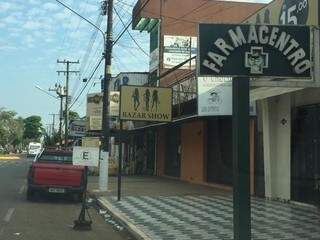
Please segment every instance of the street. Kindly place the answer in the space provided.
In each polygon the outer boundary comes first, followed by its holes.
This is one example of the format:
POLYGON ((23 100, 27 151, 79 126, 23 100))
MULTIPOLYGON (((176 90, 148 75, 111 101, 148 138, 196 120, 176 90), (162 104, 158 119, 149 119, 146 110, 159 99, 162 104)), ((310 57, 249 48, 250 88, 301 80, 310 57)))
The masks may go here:
POLYGON ((90 212, 93 222, 92 231, 84 231, 80 232, 72 230, 73 222, 79 215, 81 205, 69 197, 55 196, 41 196, 34 202, 30 202, 26 201, 26 176, 31 160, 22 156, 21 160, 7 160, 9 161, 0 160, 0 239, 11 240, 17 239, 32 240, 81 239, 91 240, 102 239, 109 239, 116 240, 133 239, 124 231, 119 232, 113 226, 106 223, 102 216, 101 217, 95 209, 90 208, 90 212))

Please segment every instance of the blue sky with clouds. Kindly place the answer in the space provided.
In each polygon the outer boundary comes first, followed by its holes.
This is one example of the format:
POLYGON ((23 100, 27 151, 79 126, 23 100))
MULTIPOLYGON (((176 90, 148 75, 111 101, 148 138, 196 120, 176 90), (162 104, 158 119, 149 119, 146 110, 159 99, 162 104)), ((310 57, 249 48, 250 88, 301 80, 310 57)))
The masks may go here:
MULTIPOLYGON (((64 75, 58 76, 56 70, 64 70, 65 66, 56 63, 57 59, 81 60, 79 65, 72 65, 72 70, 81 70, 80 75, 71 77, 70 84, 70 92, 75 98, 83 86, 81 79, 89 76, 101 56, 102 48, 102 38, 99 33, 95 38, 93 28, 85 22, 60 5, 54 0, 0 0, 0 107, 16 111, 20 115, 24 117, 31 115, 41 115, 44 124, 51 123, 50 113, 58 113, 59 101, 49 96, 34 87, 37 85, 47 90, 56 83, 64 83, 64 75), (94 40, 90 54, 86 54, 89 43, 94 40)), ((126 33, 114 48, 113 67, 113 73, 115 74, 121 71, 148 71, 148 58, 140 51, 126 33)), ((98 24, 102 30, 106 28, 106 21, 104 17, 99 19, 100 0, 61 0, 66 4, 93 22, 98 24)), ((116 9, 125 23, 129 22, 131 18, 132 7, 137 0, 114 0, 116 9)), ((149 48, 148 34, 130 30, 132 34, 147 53, 149 48)), ((89 90, 85 90, 84 94, 74 106, 74 110, 78 111, 83 116, 85 112, 85 95, 89 90)), ((114 36, 118 35, 123 27, 115 13, 114 20, 114 36)), ((90 84, 90 92, 99 91, 99 83, 94 86, 90 84)), ((100 67, 95 76, 96 82, 103 71, 100 67)), ((271 2, 268 0, 254 0, 249 2, 271 2)))

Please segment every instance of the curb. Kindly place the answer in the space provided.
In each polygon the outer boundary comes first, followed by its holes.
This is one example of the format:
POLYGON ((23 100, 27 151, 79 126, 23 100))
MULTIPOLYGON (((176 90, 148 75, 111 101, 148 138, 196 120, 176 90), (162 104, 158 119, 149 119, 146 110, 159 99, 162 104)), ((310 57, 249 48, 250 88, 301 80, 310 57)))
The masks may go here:
POLYGON ((0 160, 20 160, 20 157, 13 157, 15 156, 9 157, 10 156, 6 157, 0 157, 0 160))
POLYGON ((126 229, 128 231, 136 238, 134 239, 143 240, 153 240, 139 228, 135 225, 125 216, 121 213, 114 207, 112 205, 107 199, 103 197, 99 197, 97 200, 98 203, 100 207, 108 211, 112 216, 113 217, 123 225, 126 229))

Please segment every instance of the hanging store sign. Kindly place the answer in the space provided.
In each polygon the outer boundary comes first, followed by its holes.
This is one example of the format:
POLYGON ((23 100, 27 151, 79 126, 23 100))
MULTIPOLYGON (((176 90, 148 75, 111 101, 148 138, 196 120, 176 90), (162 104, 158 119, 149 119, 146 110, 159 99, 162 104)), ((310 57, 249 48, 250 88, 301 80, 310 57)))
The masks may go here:
POLYGON ((168 122, 172 121, 172 89, 170 88, 151 87, 131 86, 121 86, 120 97, 120 120, 130 120, 135 121, 140 120, 145 121, 168 122))
POLYGON ((310 28, 305 26, 246 25, 226 24, 199 24, 199 53, 198 76, 220 76, 273 77, 311 78, 311 73, 310 34, 310 28))

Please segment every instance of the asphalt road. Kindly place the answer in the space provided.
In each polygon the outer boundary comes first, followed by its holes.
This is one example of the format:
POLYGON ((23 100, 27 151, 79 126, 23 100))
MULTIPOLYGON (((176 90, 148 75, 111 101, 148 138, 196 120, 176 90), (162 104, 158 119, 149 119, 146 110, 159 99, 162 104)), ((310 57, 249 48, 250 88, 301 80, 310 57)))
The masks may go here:
POLYGON ((28 202, 26 199, 26 175, 31 161, 24 158, 15 162, 14 160, 6 161, 0 160, 0 240, 69 240, 73 239, 82 240, 124 240, 133 239, 125 230, 119 231, 113 225, 107 224, 102 216, 93 208, 90 209, 90 213, 93 220, 92 230, 79 232, 72 229, 73 222, 79 215, 81 205, 69 197, 52 195, 48 196, 41 196, 34 202, 28 202))

